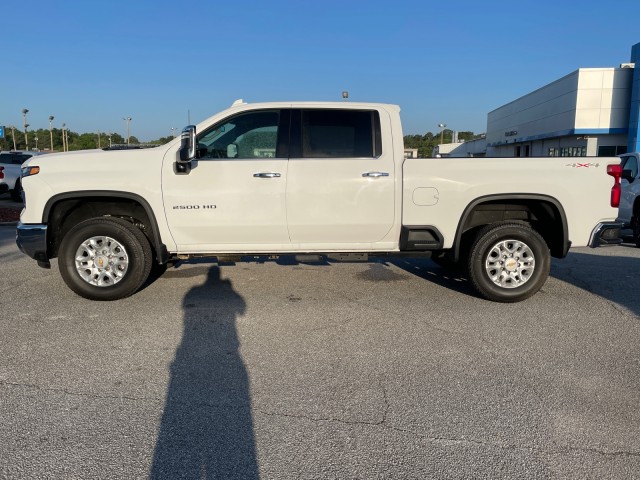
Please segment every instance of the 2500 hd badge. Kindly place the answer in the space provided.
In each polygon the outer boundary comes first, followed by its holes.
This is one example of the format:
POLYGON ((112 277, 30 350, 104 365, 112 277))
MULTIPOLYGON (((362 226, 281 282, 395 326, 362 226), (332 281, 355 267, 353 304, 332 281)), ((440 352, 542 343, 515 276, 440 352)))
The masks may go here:
POLYGON ((208 209, 215 209, 218 207, 215 205, 208 204, 210 205, 177 205, 173 206, 173 209, 184 210, 189 210, 208 209))

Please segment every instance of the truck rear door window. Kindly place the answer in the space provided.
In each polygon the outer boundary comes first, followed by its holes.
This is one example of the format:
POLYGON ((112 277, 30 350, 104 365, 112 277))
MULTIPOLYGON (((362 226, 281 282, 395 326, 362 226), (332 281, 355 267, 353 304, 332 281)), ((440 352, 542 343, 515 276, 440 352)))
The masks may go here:
POLYGON ((302 158, 356 158, 377 157, 381 155, 380 122, 379 113, 375 111, 339 110, 320 109, 302 110, 301 121, 301 147, 302 158))

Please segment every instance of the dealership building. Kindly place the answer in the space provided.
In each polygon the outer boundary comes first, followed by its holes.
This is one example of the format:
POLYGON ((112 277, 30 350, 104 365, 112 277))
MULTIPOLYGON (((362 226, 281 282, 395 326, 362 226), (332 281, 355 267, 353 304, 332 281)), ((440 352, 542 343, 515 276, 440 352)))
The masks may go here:
POLYGON ((630 62, 621 64, 618 68, 582 68, 490 112, 487 117, 487 128, 485 138, 468 142, 439 145, 434 154, 444 157, 479 156, 502 157, 556 156, 569 157, 583 157, 612 156, 631 151, 640 151, 639 136, 640 94, 640 42, 632 47, 630 62))

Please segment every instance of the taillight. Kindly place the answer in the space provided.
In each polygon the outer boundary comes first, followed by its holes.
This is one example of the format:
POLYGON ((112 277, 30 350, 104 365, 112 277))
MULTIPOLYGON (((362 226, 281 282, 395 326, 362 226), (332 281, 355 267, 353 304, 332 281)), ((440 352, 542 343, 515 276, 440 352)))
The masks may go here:
POLYGON ((0 180, 3 179, 4 179, 4 172, 3 174, 4 167, 2 166, 0 166, 0 180))
POLYGON ((607 174, 614 177, 614 184, 611 191, 611 197, 610 202, 611 206, 615 208, 619 207, 620 202, 621 198, 621 184, 620 182, 623 168, 621 164, 612 164, 607 166, 607 174))

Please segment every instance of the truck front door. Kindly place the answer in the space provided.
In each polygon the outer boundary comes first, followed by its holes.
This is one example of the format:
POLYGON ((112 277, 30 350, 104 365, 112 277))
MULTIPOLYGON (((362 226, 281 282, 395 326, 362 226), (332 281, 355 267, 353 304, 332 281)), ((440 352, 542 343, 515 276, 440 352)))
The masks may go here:
POLYGON ((189 174, 180 174, 170 171, 172 162, 167 162, 163 176, 163 195, 168 224, 180 251, 198 252, 235 251, 275 251, 290 245, 286 220, 285 190, 287 175, 286 141, 279 138, 282 131, 288 136, 289 114, 282 115, 280 110, 258 110, 243 113, 230 117, 198 134, 198 159, 193 161, 189 174))

